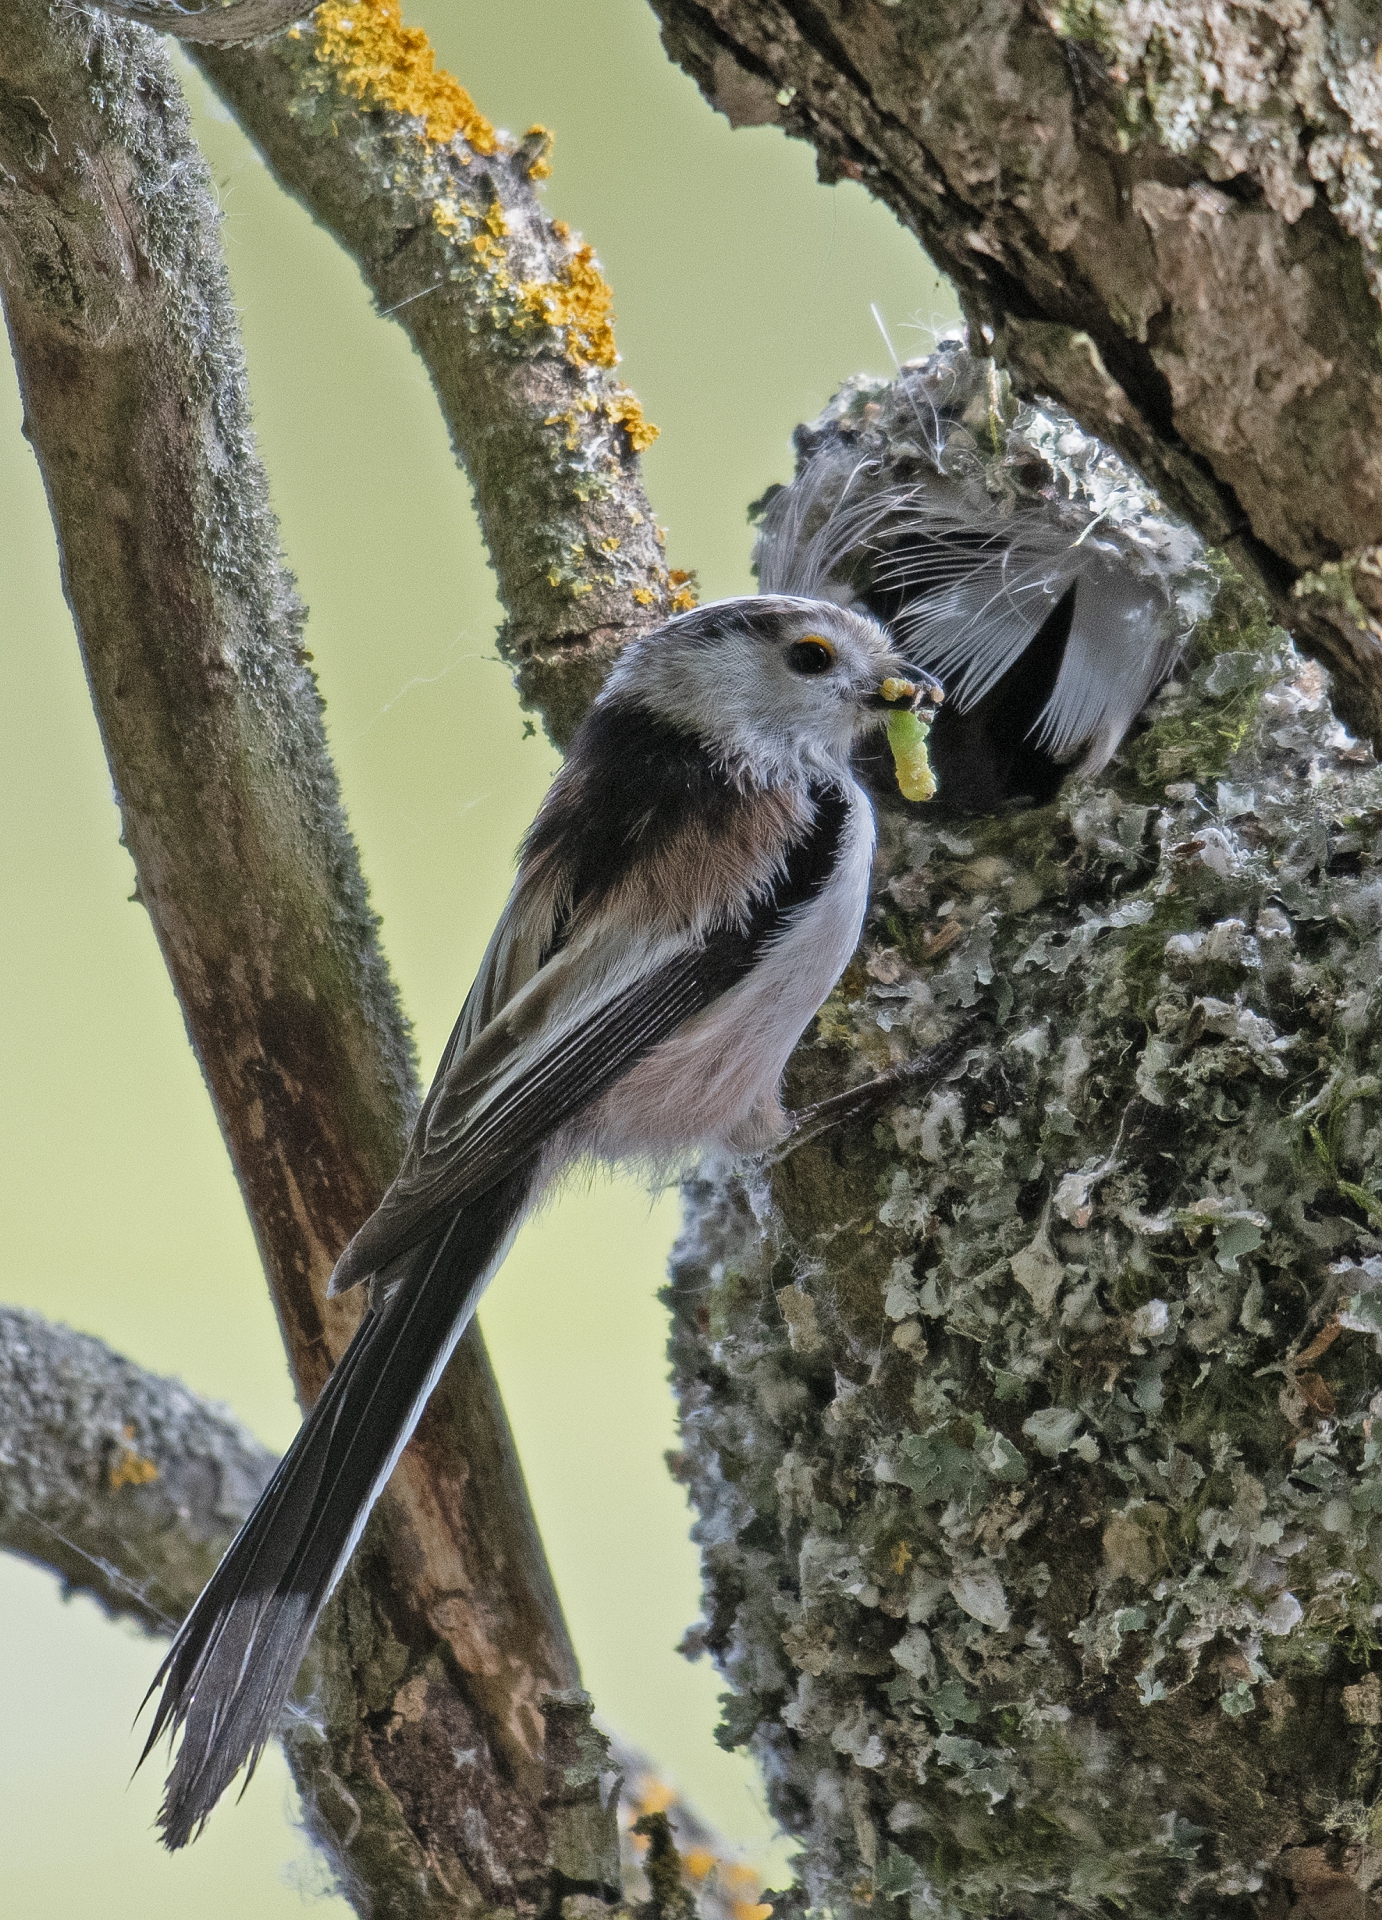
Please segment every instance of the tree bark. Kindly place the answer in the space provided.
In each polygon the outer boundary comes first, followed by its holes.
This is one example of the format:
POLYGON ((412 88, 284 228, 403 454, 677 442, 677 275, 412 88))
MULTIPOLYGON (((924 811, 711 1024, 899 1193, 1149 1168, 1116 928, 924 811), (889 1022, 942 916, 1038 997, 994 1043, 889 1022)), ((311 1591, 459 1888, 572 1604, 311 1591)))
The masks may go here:
POLYGON ((103 0, 102 11, 170 34, 176 38, 206 44, 233 45, 277 32, 311 11, 310 4, 304 5, 302 0, 206 0, 200 5, 183 6, 180 0, 103 0))
POLYGON ((1257 7, 1182 0, 988 0, 981 7, 950 0, 652 0, 669 51, 736 124, 774 122, 816 145, 823 179, 857 178, 892 208, 955 283, 971 329, 1031 394, 1050 394, 1124 454, 1267 598, 1302 646, 1330 669, 1335 708, 1356 732, 1382 743, 1382 348, 1376 303, 1382 276, 1382 139, 1372 12, 1323 0, 1257 7))
POLYGON ((555 744, 565 745, 621 645, 669 613, 694 604, 687 575, 666 570, 659 530, 642 486, 637 456, 657 434, 617 375, 610 292, 592 250, 543 208, 536 187, 549 171, 544 127, 506 145, 451 76, 436 74, 426 37, 400 24, 397 0, 325 5, 292 32, 250 47, 189 49, 280 180, 355 258, 383 313, 397 317, 427 366, 459 460, 467 472, 508 620, 498 639, 526 704, 539 710, 555 744))
MULTIPOLYGON (((758 1168, 707 1165, 691 1181, 670 1294, 685 1479, 699 1513, 707 1611, 689 1646, 711 1651, 730 1683, 721 1738, 751 1745, 765 1767, 773 1810, 805 1843, 799 1904, 849 1914, 1051 1914, 1373 1916, 1382 1905, 1382 1215, 1382 1025, 1377 1018, 1382 882, 1382 773, 1331 715, 1320 670, 1296 656, 1252 593, 1226 570, 1215 611, 1112 772, 1030 812, 957 818, 891 803, 864 944, 792 1065, 787 1097, 797 1106, 919 1050, 977 1014, 976 1042, 942 1085, 758 1168)), ((1061 423, 1004 402, 992 373, 955 355, 937 390, 969 431, 989 499, 1074 498, 1061 423)), ((842 445, 840 476, 919 479, 918 424, 935 421, 917 370, 892 389, 857 382, 806 439, 842 445)))
POLYGON ((272 1472, 276 1459, 227 1413, 200 1400, 178 1382, 153 1377, 93 1339, 18 1309, 0 1308, 0 1546, 57 1572, 67 1590, 89 1592, 114 1617, 131 1617, 150 1630, 171 1632, 193 1602, 272 1472))
MULTIPOLYGON (((227 1411, 192 1394, 180 1382, 152 1375, 94 1339, 25 1311, 0 1307, 0 1549, 21 1555, 60 1577, 66 1592, 84 1591, 113 1618, 131 1618, 154 1634, 172 1635, 277 1463, 227 1411)), ((551 1799, 571 1798, 578 1821, 589 1821, 588 1796, 570 1793, 594 1767, 596 1788, 609 1800, 618 1776, 628 1811, 620 1822, 621 1868, 627 1905, 644 1909, 646 1920, 685 1916, 692 1887, 705 1920, 742 1920, 757 1903, 758 1878, 730 1855, 718 1834, 664 1782, 654 1761, 617 1741, 588 1740, 584 1697, 556 1703, 562 1736, 548 1742, 545 1758, 551 1799), (640 1858, 639 1817, 662 1825, 653 1841, 654 1861, 640 1858), (668 1818, 682 1849, 668 1848, 668 1818)))
MULTIPOLYGON (((243 361, 217 240, 215 203, 171 69, 150 33, 25 0, 0 0, 0 284, 26 412, 58 533, 64 576, 139 886, 177 990, 259 1240, 300 1394, 309 1403, 352 1333, 359 1303, 324 1298, 333 1260, 394 1173, 418 1098, 411 1043, 383 957, 323 738, 320 707, 251 434, 243 361)), ((482 1342, 471 1330, 397 1471, 314 1647, 313 1714, 303 1719, 290 1754, 313 1828, 328 1841, 361 1909, 402 1914, 547 1907, 564 1895, 614 1897, 619 1886, 612 1810, 602 1811, 595 1774, 575 1755, 588 1709, 482 1342), (463 1778, 451 1756, 474 1756, 463 1778)), ((537 337, 533 363, 560 356, 551 328, 537 337)))

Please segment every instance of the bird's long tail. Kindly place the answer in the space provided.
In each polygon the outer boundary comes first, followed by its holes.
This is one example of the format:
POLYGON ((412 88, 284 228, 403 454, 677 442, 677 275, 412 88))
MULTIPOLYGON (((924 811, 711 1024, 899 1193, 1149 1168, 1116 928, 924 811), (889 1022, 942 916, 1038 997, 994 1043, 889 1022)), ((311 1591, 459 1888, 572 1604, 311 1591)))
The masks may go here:
POLYGON ((347 1562, 369 1514, 524 1211, 534 1176, 530 1165, 471 1203, 449 1228, 390 1267, 388 1297, 372 1305, 284 1459, 185 1621, 150 1691, 163 1686, 143 1759, 165 1731, 182 1736, 159 1818, 166 1846, 176 1850, 196 1835, 227 1785, 247 1760, 251 1773, 274 1730, 321 1611, 347 1562))

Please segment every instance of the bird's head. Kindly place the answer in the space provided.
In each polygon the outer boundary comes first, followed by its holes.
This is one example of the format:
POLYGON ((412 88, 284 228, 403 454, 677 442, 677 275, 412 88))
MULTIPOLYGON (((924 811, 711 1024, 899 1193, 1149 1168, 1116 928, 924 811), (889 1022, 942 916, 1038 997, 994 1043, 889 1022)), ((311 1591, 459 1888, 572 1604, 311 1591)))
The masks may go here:
POLYGON ((599 698, 635 702, 703 742, 735 777, 764 784, 843 773, 860 736, 892 712, 912 710, 927 718, 942 690, 897 653, 883 627, 872 618, 826 601, 771 595, 714 602, 682 615, 637 640, 621 655, 599 698))

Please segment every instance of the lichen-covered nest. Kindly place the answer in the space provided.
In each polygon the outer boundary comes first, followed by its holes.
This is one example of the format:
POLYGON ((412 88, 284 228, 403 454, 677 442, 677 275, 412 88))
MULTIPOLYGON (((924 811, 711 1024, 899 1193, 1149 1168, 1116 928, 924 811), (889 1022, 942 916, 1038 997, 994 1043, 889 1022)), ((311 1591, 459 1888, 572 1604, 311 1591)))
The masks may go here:
POLYGON ((1215 611, 1111 770, 1036 811, 944 822, 918 810, 887 818, 867 939, 796 1060, 797 1104, 923 1049, 977 1010, 976 1043, 942 1085, 763 1167, 706 1166, 686 1185, 687 1221, 669 1292, 686 1483, 699 1514, 707 1615, 693 1634, 728 1678, 723 1737, 759 1753, 777 1815, 808 1844, 798 1901, 840 1912, 1011 1915, 1371 1915, 1382 1870, 1382 1470, 1382 1081, 1382 773, 1331 717, 1324 683, 1227 576, 1215 611))

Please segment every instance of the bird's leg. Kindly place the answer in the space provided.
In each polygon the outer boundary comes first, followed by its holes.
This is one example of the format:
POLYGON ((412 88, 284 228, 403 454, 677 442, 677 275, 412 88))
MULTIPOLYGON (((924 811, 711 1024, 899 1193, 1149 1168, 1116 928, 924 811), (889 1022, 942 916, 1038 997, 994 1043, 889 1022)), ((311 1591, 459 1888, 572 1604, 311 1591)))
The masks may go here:
POLYGON ((789 1110, 786 1115, 791 1131, 769 1160, 771 1165, 838 1124, 876 1111, 913 1082, 938 1079, 961 1059, 975 1033, 979 1020, 972 1014, 936 1046, 861 1084, 799 1110, 789 1110))

